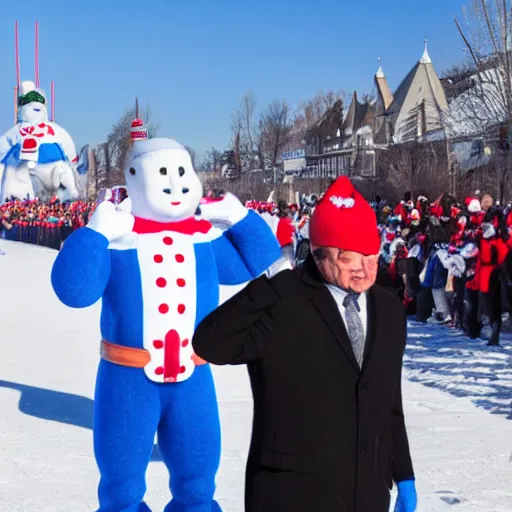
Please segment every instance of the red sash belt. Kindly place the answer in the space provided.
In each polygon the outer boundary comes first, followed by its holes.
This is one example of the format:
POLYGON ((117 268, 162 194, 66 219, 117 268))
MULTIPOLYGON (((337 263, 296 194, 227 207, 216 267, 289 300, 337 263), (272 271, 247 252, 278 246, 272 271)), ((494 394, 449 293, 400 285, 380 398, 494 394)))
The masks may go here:
MULTIPOLYGON (((134 348, 112 343, 102 340, 100 354, 102 358, 114 364, 135 368, 143 368, 150 362, 151 358, 149 351, 145 349, 134 348)), ((192 358, 196 366, 203 365, 207 363, 206 361, 194 354, 192 358)))

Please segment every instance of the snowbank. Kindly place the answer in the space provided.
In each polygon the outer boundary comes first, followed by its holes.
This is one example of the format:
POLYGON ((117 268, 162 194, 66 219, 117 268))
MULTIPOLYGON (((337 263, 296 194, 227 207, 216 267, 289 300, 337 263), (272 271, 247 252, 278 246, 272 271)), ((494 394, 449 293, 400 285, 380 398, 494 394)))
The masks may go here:
MULTIPOLYGON (((0 248, 7 253, 0 257, 1 289, 0 302, 1 348, 0 371, 0 512, 89 512, 97 507, 96 488, 98 476, 93 455, 91 429, 95 370, 99 357, 98 304, 84 310, 70 310, 59 303, 50 287, 50 269, 56 253, 50 249, 0 241, 0 248)), ((508 341, 503 349, 490 349, 481 342, 472 342, 449 335, 446 329, 411 324, 409 345, 405 362, 404 397, 411 447, 417 475, 420 500, 419 511, 510 512, 512 500, 512 443, 510 415, 511 345, 508 341)), ((218 480, 218 497, 225 512, 242 512, 245 460, 251 429, 252 401, 245 367, 214 368, 223 426, 223 458, 218 480)), ((169 498, 167 471, 156 452, 148 470, 148 502, 155 511, 162 510, 169 498)))

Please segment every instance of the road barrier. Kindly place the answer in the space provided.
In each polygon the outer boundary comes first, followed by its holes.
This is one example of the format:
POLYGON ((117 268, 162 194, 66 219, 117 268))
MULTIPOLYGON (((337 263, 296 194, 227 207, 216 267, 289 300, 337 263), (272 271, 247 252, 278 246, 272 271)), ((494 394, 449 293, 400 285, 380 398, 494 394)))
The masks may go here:
POLYGON ((5 229, 4 234, 4 239, 8 240, 44 246, 54 249, 59 250, 63 242, 73 231, 72 227, 46 223, 45 225, 14 224, 11 229, 5 229))

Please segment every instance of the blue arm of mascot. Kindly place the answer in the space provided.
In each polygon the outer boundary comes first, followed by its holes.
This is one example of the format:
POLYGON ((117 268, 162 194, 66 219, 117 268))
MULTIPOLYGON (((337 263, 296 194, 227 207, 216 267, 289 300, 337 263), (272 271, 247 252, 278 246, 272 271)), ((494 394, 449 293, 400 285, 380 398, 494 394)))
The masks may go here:
POLYGON ((152 454, 155 432, 163 460, 170 472, 172 498, 164 512, 209 512, 222 510, 214 498, 216 474, 220 459, 220 427, 216 394, 209 365, 194 354, 191 342, 196 325, 219 304, 219 284, 241 284, 261 274, 279 259, 281 253, 277 241, 264 221, 256 213, 247 211, 235 197, 229 194, 221 201, 201 206, 202 219, 194 215, 202 195, 202 187, 185 147, 169 139, 134 140, 125 173, 131 211, 124 211, 107 201, 99 204, 87 227, 77 230, 68 238, 56 260, 52 272, 53 289, 63 303, 74 308, 87 307, 102 299, 101 326, 101 355, 96 382, 94 420, 94 451, 100 474, 98 512, 130 510, 150 511, 143 500, 146 489, 145 473, 152 454), (229 228, 224 231, 214 227, 210 221, 223 221, 229 228))

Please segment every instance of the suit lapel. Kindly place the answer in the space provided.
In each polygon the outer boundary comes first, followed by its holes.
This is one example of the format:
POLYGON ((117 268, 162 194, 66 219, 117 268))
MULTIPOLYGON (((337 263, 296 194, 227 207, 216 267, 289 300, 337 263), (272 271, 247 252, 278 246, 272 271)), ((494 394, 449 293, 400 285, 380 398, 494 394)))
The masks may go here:
POLYGON ((347 358, 355 370, 359 373, 360 369, 358 364, 344 323, 335 300, 323 282, 321 277, 311 256, 310 255, 304 266, 302 280, 307 286, 305 287, 306 295, 325 323, 331 331, 334 337, 343 350, 347 358))

